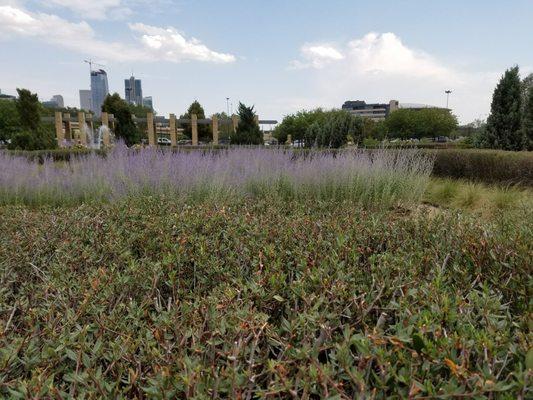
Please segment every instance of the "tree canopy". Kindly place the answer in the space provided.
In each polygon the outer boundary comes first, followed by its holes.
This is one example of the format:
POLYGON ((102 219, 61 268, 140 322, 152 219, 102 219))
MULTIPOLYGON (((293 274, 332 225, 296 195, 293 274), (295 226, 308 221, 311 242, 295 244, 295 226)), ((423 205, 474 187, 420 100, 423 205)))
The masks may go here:
POLYGON ((19 116, 15 102, 10 100, 4 100, 0 99, 0 141, 5 141, 11 139, 15 133, 19 132, 21 127, 19 116))
POLYGON ((248 107, 242 103, 239 103, 238 114, 240 119, 236 130, 237 131, 231 134, 230 139, 232 144, 242 144, 246 145, 263 144, 263 138, 258 124, 255 118, 254 106, 248 107))
POLYGON ((523 85, 520 79, 518 65, 507 70, 494 90, 491 106, 491 112, 487 121, 487 126, 483 140, 483 145, 487 147, 508 150, 518 150, 522 149, 524 145, 522 125, 522 113, 523 85))
MULTIPOLYGON (((189 107, 186 113, 180 116, 181 119, 190 119, 192 114, 196 114, 198 119, 206 119, 205 111, 199 102, 196 99, 189 107)), ((198 137, 200 141, 207 141, 211 140, 211 134, 209 126, 202 124, 198 124, 198 137)), ((187 137, 192 138, 192 131, 191 124, 186 124, 184 127, 184 133, 187 137)))
POLYGON ((52 126, 46 126, 41 123, 42 106, 39 101, 38 95, 26 89, 17 89, 18 97, 14 102, 16 111, 18 118, 19 129, 11 133, 11 142, 8 147, 11 149, 33 150, 48 149, 55 148, 57 144, 52 126))
POLYGON ((118 93, 114 93, 113 95, 108 95, 104 101, 102 107, 102 111, 113 114, 115 119, 115 128, 114 133, 117 138, 121 138, 129 146, 130 146, 140 141, 140 133, 133 120, 130 106, 126 101, 122 99, 118 93))
POLYGON ((402 109, 391 112, 386 118, 385 123, 389 137, 402 139, 445 136, 449 136, 458 126, 457 118, 447 110, 438 108, 427 108, 418 110, 410 109, 402 109))

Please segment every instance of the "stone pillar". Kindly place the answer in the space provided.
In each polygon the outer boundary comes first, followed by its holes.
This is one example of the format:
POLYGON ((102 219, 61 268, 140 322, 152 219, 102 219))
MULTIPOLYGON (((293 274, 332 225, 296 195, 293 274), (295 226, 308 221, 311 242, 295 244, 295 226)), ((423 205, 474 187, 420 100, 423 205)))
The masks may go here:
POLYGON ((191 114, 191 120, 192 140, 192 144, 193 146, 197 146, 198 144, 198 130, 197 115, 195 114, 191 114))
POLYGON ((212 129, 213 139, 212 144, 214 145, 218 145, 219 141, 218 119, 219 118, 215 115, 213 115, 212 118, 212 129))
POLYGON ((108 129, 104 129, 103 132, 102 142, 105 147, 111 146, 110 145, 110 135, 109 120, 109 116, 107 112, 102 112, 101 117, 102 126, 104 126, 108 129))
POLYGON ((64 137, 63 132, 63 128, 62 113, 60 112, 55 112, 55 122, 56 138, 58 147, 62 147, 63 145, 63 141, 64 137))
POLYGON ((236 132, 239 120, 239 117, 236 115, 232 115, 231 119, 232 119, 233 132, 235 133, 236 132))
POLYGON ((70 113, 64 113, 63 116, 64 124, 65 128, 65 132, 64 137, 66 140, 71 140, 73 139, 71 123, 71 118, 70 113))
POLYGON ((289 134, 287 135, 287 139, 286 143, 287 145, 291 145, 292 143, 292 138, 291 134, 289 134))
POLYGON ((149 146, 155 146, 156 142, 155 138, 154 125, 154 117, 153 113, 148 113, 147 116, 148 139, 148 141, 149 146))
POLYGON ((85 113, 83 112, 78 112, 78 117, 79 137, 79 141, 81 145, 86 146, 87 144, 87 136, 85 130, 86 121, 85 118, 85 113))
POLYGON ((171 144, 172 148, 177 146, 177 141, 176 122, 176 118, 175 114, 170 114, 169 119, 169 126, 170 134, 171 144))
POLYGON ((258 126, 259 124, 259 117, 258 115, 254 115, 254 121, 258 126))

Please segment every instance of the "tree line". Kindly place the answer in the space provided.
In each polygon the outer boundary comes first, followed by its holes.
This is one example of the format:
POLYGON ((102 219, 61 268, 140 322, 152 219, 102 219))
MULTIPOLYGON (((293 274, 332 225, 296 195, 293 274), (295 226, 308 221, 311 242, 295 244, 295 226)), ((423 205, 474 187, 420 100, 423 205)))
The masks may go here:
POLYGON ((344 110, 324 110, 319 108, 311 111, 302 111, 286 116, 274 131, 274 136, 281 143, 285 143, 290 135, 292 140, 302 141, 307 148, 316 146, 336 148, 346 145, 347 143, 362 144, 367 141, 380 141, 386 139, 409 139, 414 138, 418 139, 429 136, 447 136, 457 128, 457 119, 448 109, 430 108, 418 110, 400 109, 390 113, 383 121, 376 121, 368 118, 364 118, 344 110))

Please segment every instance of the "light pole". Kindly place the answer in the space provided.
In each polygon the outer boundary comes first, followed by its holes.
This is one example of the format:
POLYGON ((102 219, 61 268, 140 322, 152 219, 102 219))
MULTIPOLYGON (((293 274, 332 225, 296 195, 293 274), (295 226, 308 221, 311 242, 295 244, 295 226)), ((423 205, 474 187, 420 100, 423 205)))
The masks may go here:
POLYGON ((445 92, 447 96, 446 105, 446 109, 450 108, 448 107, 449 105, 449 96, 452 92, 452 90, 445 90, 445 92))

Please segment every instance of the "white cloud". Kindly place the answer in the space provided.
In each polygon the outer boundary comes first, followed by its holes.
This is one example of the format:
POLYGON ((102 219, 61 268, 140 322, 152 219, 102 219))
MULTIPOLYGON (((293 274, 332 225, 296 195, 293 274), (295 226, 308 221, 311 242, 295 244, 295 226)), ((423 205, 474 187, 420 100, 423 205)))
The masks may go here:
POLYGON ((484 115, 488 110, 492 91, 499 75, 490 71, 470 72, 448 65, 428 53, 408 47, 395 33, 369 33, 337 47, 325 45, 304 45, 300 50, 300 60, 289 63, 289 68, 309 68, 308 77, 310 84, 306 87, 308 97, 315 100, 317 106, 339 108, 345 100, 364 100, 368 102, 387 102, 393 98, 405 103, 421 103, 444 106, 446 99, 444 90, 453 89, 449 104, 462 121, 467 122, 484 115), (310 47, 317 47, 321 50, 313 51, 310 47))
POLYGON ((450 78, 453 73, 447 68, 442 66, 430 56, 422 52, 411 49, 404 45, 400 39, 393 33, 375 34, 377 33, 368 33, 361 39, 357 39, 348 43, 348 56, 352 69, 360 73, 367 74, 375 74, 398 75, 424 77, 444 78, 445 79, 450 78))
POLYGON ((84 18, 93 19, 118 19, 123 18, 132 14, 132 10, 121 0, 90 0, 92 1, 84 0, 47 0, 42 2, 47 6, 63 7, 68 9, 84 18))
POLYGON ((40 13, 31 13, 21 8, 7 5, 8 6, 0 6, 0 37, 27 37, 80 53, 115 61, 169 61, 173 62, 192 61, 197 61, 217 63, 228 63, 236 61, 234 55, 215 52, 196 39, 187 39, 173 28, 161 28, 140 24, 130 24, 130 29, 134 32, 141 34, 136 43, 109 42, 98 39, 94 31, 89 24, 84 21, 77 23, 70 22, 55 15, 40 13))
POLYGON ((215 62, 216 63, 229 63, 235 61, 235 56, 229 54, 216 52, 210 49, 195 38, 188 40, 174 28, 163 28, 151 26, 139 23, 129 24, 130 29, 135 32, 142 34, 141 41, 147 50, 161 59, 169 61, 178 62, 186 59, 191 60, 215 62))
POLYGON ((343 54, 333 46, 328 44, 304 44, 301 49, 301 54, 304 59, 304 61, 295 60, 290 63, 289 67, 292 69, 301 69, 310 68, 321 69, 333 62, 339 61, 345 58, 343 54))

